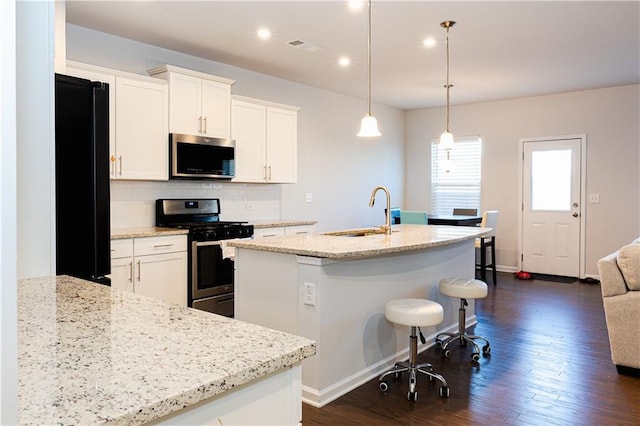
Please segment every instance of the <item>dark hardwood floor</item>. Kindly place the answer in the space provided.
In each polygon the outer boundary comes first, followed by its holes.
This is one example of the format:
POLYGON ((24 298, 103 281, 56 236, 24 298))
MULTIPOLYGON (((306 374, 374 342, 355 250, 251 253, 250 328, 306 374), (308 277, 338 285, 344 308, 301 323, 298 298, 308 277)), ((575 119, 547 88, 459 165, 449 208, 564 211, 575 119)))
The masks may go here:
POLYGON ((445 359, 434 346, 419 355, 419 362, 431 362, 438 373, 444 376, 450 386, 450 398, 439 398, 437 381, 431 382, 423 374, 418 377, 418 402, 407 401, 408 384, 405 374, 399 382, 392 381, 388 393, 379 390, 376 378, 319 409, 303 403, 302 426, 331 425, 634 425, 640 424, 640 378, 618 375, 611 361, 599 284, 561 283, 534 280, 521 281, 506 273, 499 273, 497 287, 490 284, 488 298, 476 301, 478 324, 470 331, 491 340, 491 354, 474 365, 470 360, 470 349, 453 346, 450 357, 445 359))

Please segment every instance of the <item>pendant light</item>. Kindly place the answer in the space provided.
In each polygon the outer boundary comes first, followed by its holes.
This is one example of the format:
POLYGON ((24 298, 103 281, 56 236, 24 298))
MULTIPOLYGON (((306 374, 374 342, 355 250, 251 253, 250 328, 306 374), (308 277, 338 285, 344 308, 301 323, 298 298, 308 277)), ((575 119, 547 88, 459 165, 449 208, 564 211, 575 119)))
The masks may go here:
POLYGON ((378 129, 376 118, 372 116, 371 111, 371 0, 369 0, 368 3, 368 114, 362 119, 360 130, 357 135, 359 137, 375 137, 382 136, 378 129))
POLYGON ((450 54, 449 51, 449 29, 455 25, 456 21, 445 21, 440 24, 444 29, 445 27, 447 33, 446 40, 446 86, 445 84, 446 92, 446 119, 445 132, 441 134, 440 140, 440 144, 447 153, 447 160, 450 160, 450 152, 454 147, 454 139, 452 134, 449 129, 450 101, 450 89, 453 85, 450 84, 449 79, 450 54))

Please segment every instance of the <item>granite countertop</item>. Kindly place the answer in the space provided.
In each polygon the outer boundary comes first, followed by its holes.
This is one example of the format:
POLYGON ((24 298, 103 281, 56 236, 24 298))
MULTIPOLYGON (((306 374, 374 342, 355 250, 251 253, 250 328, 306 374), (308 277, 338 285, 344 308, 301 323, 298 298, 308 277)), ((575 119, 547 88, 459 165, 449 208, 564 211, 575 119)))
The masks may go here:
POLYGON ((255 229, 266 228, 282 227, 291 226, 296 226, 315 225, 318 221, 306 220, 299 220, 277 219, 270 220, 259 220, 249 221, 249 224, 253 224, 255 229))
POLYGON ((151 237, 173 235, 184 235, 188 234, 188 230, 176 228, 154 227, 139 227, 137 228, 117 228, 111 230, 111 239, 121 239, 136 238, 151 237))
POLYGON ((294 364, 315 354, 315 341, 205 312, 178 306, 67 276, 20 280, 18 287, 18 407, 20 424, 119 424, 134 425, 151 421, 294 364))
POLYGON ((310 234, 259 239, 230 241, 227 245, 239 248, 284 253, 321 258, 342 259, 368 257, 424 249, 451 244, 462 241, 479 237, 489 233, 492 228, 458 226, 418 225, 392 225, 392 235, 376 234, 361 236, 346 236, 350 231, 360 231, 365 234, 380 230, 376 228, 364 228, 360 230, 338 231, 333 235, 321 234, 310 234))

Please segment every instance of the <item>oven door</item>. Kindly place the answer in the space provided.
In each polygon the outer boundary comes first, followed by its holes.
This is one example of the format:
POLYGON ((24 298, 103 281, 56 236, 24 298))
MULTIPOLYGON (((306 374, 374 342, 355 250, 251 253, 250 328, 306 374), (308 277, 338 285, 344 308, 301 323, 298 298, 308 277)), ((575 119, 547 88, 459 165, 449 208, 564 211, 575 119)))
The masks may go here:
POLYGON ((222 243, 221 241, 192 241, 192 269, 191 294, 193 301, 207 297, 215 296, 229 293, 233 294, 234 288, 234 263, 232 259, 224 257, 222 243))

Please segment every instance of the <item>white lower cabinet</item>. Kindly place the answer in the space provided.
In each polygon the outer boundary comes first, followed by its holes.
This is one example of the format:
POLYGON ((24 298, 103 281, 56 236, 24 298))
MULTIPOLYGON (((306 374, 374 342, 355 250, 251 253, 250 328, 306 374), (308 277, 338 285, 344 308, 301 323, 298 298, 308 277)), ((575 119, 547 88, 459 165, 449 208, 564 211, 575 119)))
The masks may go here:
POLYGON ((312 234, 315 229, 315 225, 295 225, 291 226, 282 226, 263 228, 254 229, 254 238, 258 238, 267 237, 297 235, 308 234, 312 234))
POLYGON ((155 298, 183 306, 187 306, 187 241, 186 236, 174 236, 151 237, 130 239, 119 239, 111 241, 111 283, 112 287, 155 298))
POLYGON ((285 235, 294 235, 313 234, 315 227, 314 225, 301 225, 297 226, 285 226, 284 231, 285 235))
POLYGON ((273 227, 271 228, 264 228, 254 229, 254 233, 253 237, 256 238, 268 237, 283 236, 285 235, 284 231, 284 227, 273 227))

